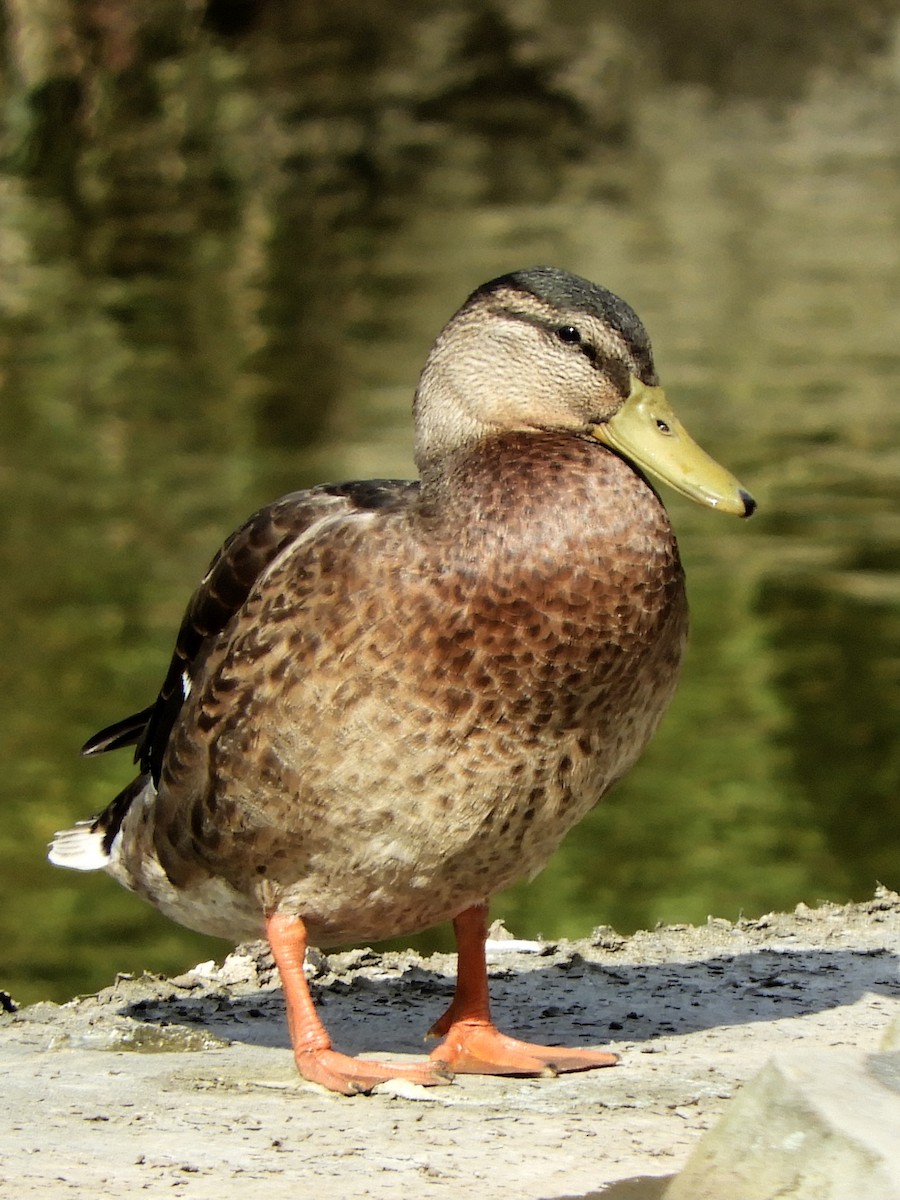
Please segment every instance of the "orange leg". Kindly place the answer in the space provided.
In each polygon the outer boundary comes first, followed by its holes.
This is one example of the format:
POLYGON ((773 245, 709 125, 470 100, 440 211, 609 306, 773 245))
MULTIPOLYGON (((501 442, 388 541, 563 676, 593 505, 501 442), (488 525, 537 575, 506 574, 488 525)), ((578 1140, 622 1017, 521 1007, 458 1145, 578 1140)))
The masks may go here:
POLYGON ((283 983, 288 1025, 296 1062, 300 1075, 333 1091, 349 1095, 370 1091, 376 1085, 390 1079, 402 1079, 424 1085, 432 1085, 448 1081, 448 1072, 437 1062, 402 1066, 358 1059, 334 1051, 329 1037, 316 1012, 303 969, 307 940, 305 926, 299 918, 276 913, 266 919, 266 933, 283 983))
POLYGON ((453 921, 458 950, 457 990, 449 1008, 429 1032, 444 1039, 431 1055, 432 1060, 456 1072, 505 1075, 551 1075, 614 1065, 619 1059, 614 1054, 592 1050, 558 1048, 533 1044, 503 1035, 495 1027, 490 1017, 485 948, 487 929, 487 905, 476 905, 460 913, 453 921))

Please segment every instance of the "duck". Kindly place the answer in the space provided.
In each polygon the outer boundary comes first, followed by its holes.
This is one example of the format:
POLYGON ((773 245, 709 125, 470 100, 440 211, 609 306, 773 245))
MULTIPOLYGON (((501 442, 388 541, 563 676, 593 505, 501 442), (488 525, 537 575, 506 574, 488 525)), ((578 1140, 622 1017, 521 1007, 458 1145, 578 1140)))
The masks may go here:
POLYGON ((491 1016, 485 953, 489 902, 497 892, 539 873, 566 835, 637 761, 672 698, 688 631, 684 574, 669 518, 648 474, 709 508, 748 518, 756 503, 731 473, 700 449, 679 421, 658 381, 648 334, 633 308, 607 289, 559 268, 542 266, 505 273, 474 290, 438 335, 425 361, 413 400, 417 481, 377 480, 322 485, 284 496, 256 512, 224 542, 189 602, 161 688, 153 704, 95 734, 82 749, 87 756, 132 746, 138 773, 100 814, 54 836, 48 858, 59 867, 103 871, 184 927, 233 940, 267 939, 283 985, 289 1035, 300 1076, 333 1092, 352 1095, 396 1079, 428 1086, 462 1073, 536 1076, 611 1067, 618 1057, 599 1047, 539 1045, 499 1032, 491 1016), (423 1060, 401 1063, 353 1057, 336 1050, 320 1018, 304 973, 305 950, 411 935, 445 920, 453 924, 459 961, 453 1000, 429 1031, 441 1041, 423 1060))

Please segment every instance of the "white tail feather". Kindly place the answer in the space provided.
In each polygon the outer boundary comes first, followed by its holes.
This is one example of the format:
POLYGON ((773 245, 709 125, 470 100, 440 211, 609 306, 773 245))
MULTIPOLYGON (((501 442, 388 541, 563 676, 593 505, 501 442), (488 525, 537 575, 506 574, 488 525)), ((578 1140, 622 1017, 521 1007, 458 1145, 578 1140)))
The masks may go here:
POLYGON ((72 828, 57 832, 49 847, 48 858, 51 863, 58 866, 83 871, 105 869, 111 858, 103 846, 103 830, 93 828, 93 821, 82 821, 72 828))

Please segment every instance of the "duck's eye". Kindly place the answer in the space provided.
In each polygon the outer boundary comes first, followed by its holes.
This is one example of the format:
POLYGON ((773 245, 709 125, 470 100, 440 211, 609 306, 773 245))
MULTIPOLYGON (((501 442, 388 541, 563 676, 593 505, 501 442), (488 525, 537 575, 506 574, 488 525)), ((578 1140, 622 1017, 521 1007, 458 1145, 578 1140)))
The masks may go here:
POLYGON ((555 331, 557 337, 563 342, 567 344, 577 345, 581 343, 581 335, 579 331, 576 327, 570 325, 566 325, 557 328, 555 331))
POLYGON ((656 419, 656 424, 658 429, 662 434, 666 435, 671 433, 671 429, 669 425, 664 421, 660 419, 656 419))

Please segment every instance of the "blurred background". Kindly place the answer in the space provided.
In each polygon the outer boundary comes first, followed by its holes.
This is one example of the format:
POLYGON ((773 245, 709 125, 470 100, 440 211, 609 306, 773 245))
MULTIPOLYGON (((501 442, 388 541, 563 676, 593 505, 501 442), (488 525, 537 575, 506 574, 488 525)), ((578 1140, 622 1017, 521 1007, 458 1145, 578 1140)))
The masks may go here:
MULTIPOLYGON (((0 657, 0 984, 21 1001, 65 997, 109 983, 117 970, 178 970, 228 948, 179 930, 105 877, 57 871, 43 859, 52 832, 101 809, 131 775, 128 753, 82 761, 78 747, 97 728, 150 702, 158 689, 185 601, 222 538, 256 507, 284 492, 323 480, 412 474, 410 399, 432 336, 475 285, 508 269, 547 262, 584 274, 626 297, 649 326, 663 383, 690 431, 756 494, 760 514, 746 526, 666 494, 687 567, 694 633, 679 695, 642 764, 574 834, 537 882, 502 896, 495 909, 518 935, 583 935, 600 923, 632 928, 870 896, 877 882, 900 887, 900 213, 900 0, 632 0, 146 0, 0 0, 0 435, 2 650, 0 657)), ((418 941, 420 948, 451 945, 441 930, 418 941)))

